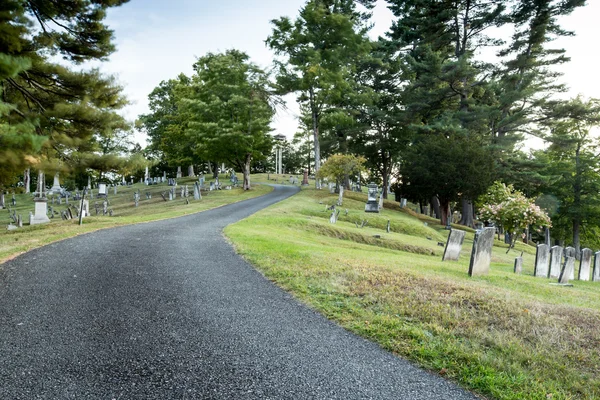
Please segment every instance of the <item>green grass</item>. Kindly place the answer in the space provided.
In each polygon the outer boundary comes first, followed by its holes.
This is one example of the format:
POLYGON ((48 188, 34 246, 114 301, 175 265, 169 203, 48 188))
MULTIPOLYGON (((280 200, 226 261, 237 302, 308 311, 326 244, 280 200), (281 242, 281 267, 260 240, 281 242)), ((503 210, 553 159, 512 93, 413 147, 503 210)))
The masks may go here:
MULTIPOLYGON (((175 200, 165 202, 160 195, 171 188, 166 184, 147 186, 139 184, 127 187, 119 187, 115 196, 112 188, 109 188, 109 202, 114 216, 102 216, 102 200, 95 198, 89 202, 92 216, 83 219, 83 225, 79 227, 77 219, 65 221, 57 215, 47 224, 31 226, 27 225, 15 231, 7 231, 3 228, 0 232, 0 263, 22 253, 49 243, 100 229, 177 217, 210 209, 262 195, 272 191, 271 187, 263 185, 253 185, 251 190, 247 191, 237 188, 230 190, 202 191, 202 200, 195 201, 193 197, 193 188, 194 178, 178 179, 177 196, 175 200), (181 185, 189 185, 189 205, 180 196, 181 185), (139 207, 135 207, 133 195, 136 190, 140 191, 139 207), (100 215, 95 215, 95 202, 99 205, 100 215), (152 195, 151 199, 146 199, 146 191, 152 195)), ((33 195, 28 194, 15 194, 17 205, 11 208, 23 217, 24 224, 28 224, 29 213, 34 211, 33 195)), ((0 210, 0 226, 5 227, 10 221, 8 210, 0 210)), ((57 211, 66 210, 64 199, 62 205, 47 203, 57 211)), ((224 175, 220 177, 221 184, 228 183, 228 178, 224 175)), ((7 205, 11 203, 11 194, 5 196, 7 205)), ((208 187, 209 179, 204 185, 208 187)))
POLYGON ((435 220, 398 208, 397 203, 387 202, 381 214, 364 214, 365 194, 347 192, 338 223, 331 226, 325 206, 335 203, 338 196, 306 188, 298 195, 227 228, 226 232, 240 252, 270 279, 345 328, 378 343, 383 347, 488 398, 507 399, 600 399, 600 283, 575 281, 571 288, 551 286, 548 279, 533 278, 534 248, 521 243, 506 255, 507 246, 497 240, 493 253, 491 271, 488 276, 470 278, 467 273, 474 231, 469 230, 459 262, 441 262, 442 249, 437 242, 445 242, 448 234, 435 220), (524 251, 524 271, 522 275, 513 274, 513 261, 524 251), (368 225, 361 229, 354 223, 368 218, 368 225), (385 227, 390 219, 392 232, 386 234, 385 227))

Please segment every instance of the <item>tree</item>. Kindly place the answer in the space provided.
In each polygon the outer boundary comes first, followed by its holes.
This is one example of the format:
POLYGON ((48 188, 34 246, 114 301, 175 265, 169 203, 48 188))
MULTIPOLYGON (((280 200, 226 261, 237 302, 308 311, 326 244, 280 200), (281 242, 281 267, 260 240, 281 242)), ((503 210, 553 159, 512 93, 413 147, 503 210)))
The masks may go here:
POLYGON ((316 175, 317 179, 327 178, 335 180, 336 184, 340 189, 340 198, 338 204, 341 205, 343 197, 343 185, 344 179, 348 176, 355 175, 363 171, 366 160, 364 157, 345 154, 334 154, 328 158, 316 175))
POLYGON ((72 154, 96 133, 101 132, 117 118, 114 112, 126 103, 113 79, 102 76, 97 70, 86 72, 76 72, 67 67, 49 61, 51 55, 60 55, 68 62, 77 64, 86 61, 106 58, 114 49, 111 31, 102 23, 107 8, 124 4, 126 0, 95 1, 87 0, 67 3, 48 0, 9 1, 2 2, 0 9, 0 83, 3 96, 0 100, 0 146, 2 154, 0 158, 0 184, 7 182, 14 174, 15 169, 20 170, 34 164, 39 167, 52 166, 54 158, 71 165, 78 159, 72 154))
MULTIPOLYGON (((298 101, 302 104, 306 104, 311 116, 311 128, 313 137, 315 172, 319 170, 321 162, 320 131, 324 114, 334 111, 343 101, 344 96, 351 93, 352 85, 352 70, 356 58, 368 53, 370 44, 366 35, 368 27, 365 23, 370 14, 357 11, 355 0, 309 0, 301 10, 298 18, 293 23, 287 16, 271 22, 274 26, 272 34, 266 40, 267 45, 279 56, 285 56, 284 60, 276 60, 278 93, 298 93, 298 101)), ((376 1, 364 0, 359 3, 371 9, 376 1)), ((320 187, 317 179, 316 186, 320 187)))
POLYGON ((274 114, 270 101, 269 81, 266 73, 249 61, 249 57, 245 53, 235 50, 230 50, 225 53, 217 54, 210 53, 198 59, 194 66, 195 74, 191 79, 190 86, 178 86, 179 107, 182 111, 182 117, 187 123, 185 134, 194 144, 193 151, 199 158, 225 160, 242 172, 244 177, 243 186, 244 190, 250 189, 250 166, 253 159, 265 159, 272 149, 272 140, 268 133, 270 129, 269 125, 274 114))
POLYGON ((540 122, 542 130, 549 145, 545 155, 539 155, 547 160, 546 175, 550 177, 551 181, 547 187, 547 191, 558 199, 559 205, 557 213, 553 218, 559 227, 563 227, 563 231, 571 232, 574 247, 579 251, 581 230, 584 225, 597 226, 600 222, 600 164, 598 160, 600 155, 600 144, 597 139, 592 137, 590 131, 592 127, 600 125, 600 101, 594 99, 586 101, 579 97, 568 101, 554 101, 547 104, 540 122))

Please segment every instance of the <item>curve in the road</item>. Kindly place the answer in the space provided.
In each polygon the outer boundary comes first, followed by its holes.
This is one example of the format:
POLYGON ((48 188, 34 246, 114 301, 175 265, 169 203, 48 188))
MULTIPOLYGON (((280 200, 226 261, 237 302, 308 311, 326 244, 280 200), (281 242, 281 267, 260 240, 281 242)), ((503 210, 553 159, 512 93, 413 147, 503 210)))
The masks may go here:
POLYGON ((438 377, 425 372, 337 326, 301 304, 268 281, 235 253, 222 235, 223 227, 293 194, 297 189, 290 187, 277 187, 272 194, 185 217, 100 231, 56 243, 30 252, 4 264, 0 272, 0 399, 383 399, 471 399, 475 397, 438 377))

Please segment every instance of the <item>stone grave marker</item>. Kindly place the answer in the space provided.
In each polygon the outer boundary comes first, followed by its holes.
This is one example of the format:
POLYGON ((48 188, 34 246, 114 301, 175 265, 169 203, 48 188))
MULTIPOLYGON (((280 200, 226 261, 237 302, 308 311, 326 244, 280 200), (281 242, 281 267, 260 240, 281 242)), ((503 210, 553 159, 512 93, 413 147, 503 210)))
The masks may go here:
POLYGON ((469 276, 485 275, 489 273, 493 245, 494 241, 495 231, 495 227, 487 227, 475 233, 469 269, 469 276))
POLYGON ((549 278, 557 278, 560 276, 562 259, 564 250, 562 246, 553 246, 550 251, 550 263, 549 278))
POLYGON ((106 198, 108 194, 107 185, 104 183, 99 183, 98 186, 98 193, 97 197, 100 198, 106 198))
POLYGON ((211 191, 215 190, 215 186, 214 182, 210 182, 209 191, 211 191))
POLYGON ((515 258, 514 267, 514 273, 517 274, 521 274, 522 272, 523 260, 522 255, 521 257, 517 257, 515 258))
POLYGON ((561 272, 559 279, 559 283, 562 284, 568 284, 570 279, 570 275, 574 274, 575 263, 575 259, 574 257, 566 256, 562 271, 561 272))
MULTIPOLYGON (((571 257, 574 259, 576 259, 576 249, 573 247, 569 247, 566 247, 564 251, 564 256, 566 260, 566 257, 571 257)), ((570 280, 574 280, 575 278, 575 268, 573 268, 570 273, 569 277, 567 278, 570 280)))
POLYGON ((401 208, 403 208, 407 206, 407 199, 405 198, 401 198, 400 205, 401 208))
POLYGON ((594 258, 594 264, 592 276, 592 281, 595 282, 599 282, 600 280, 600 251, 595 253, 594 258))
POLYGON ((194 199, 196 200, 200 200, 201 198, 201 193, 200 186, 198 182, 195 182, 194 185, 194 199))
POLYGON ((542 277, 547 278, 549 273, 549 264, 550 260, 549 245, 544 244, 537 245, 535 262, 534 273, 534 277, 542 277))
POLYGON ((375 213, 379 213, 379 205, 377 201, 378 190, 378 186, 376 184, 372 183, 368 185, 368 198, 367 203, 365 206, 365 212, 375 213))
POLYGON ((447 240, 443 256, 442 261, 458 261, 464 240, 466 232, 461 230, 451 229, 447 240))
POLYGON ((585 281, 590 281, 591 260, 592 254, 592 250, 588 248, 584 248, 581 252, 580 265, 579 269, 578 280, 585 281))

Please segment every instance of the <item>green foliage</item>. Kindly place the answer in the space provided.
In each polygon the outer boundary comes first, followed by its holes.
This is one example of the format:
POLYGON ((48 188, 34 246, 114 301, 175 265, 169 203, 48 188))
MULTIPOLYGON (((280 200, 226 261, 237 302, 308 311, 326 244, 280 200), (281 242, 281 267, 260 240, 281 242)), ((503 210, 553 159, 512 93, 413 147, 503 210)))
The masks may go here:
POLYGON ((354 176, 364 170, 365 158, 361 156, 338 154, 334 154, 328 158, 316 175, 318 179, 328 178, 334 180, 339 184, 340 184, 344 181, 345 177, 354 176))

